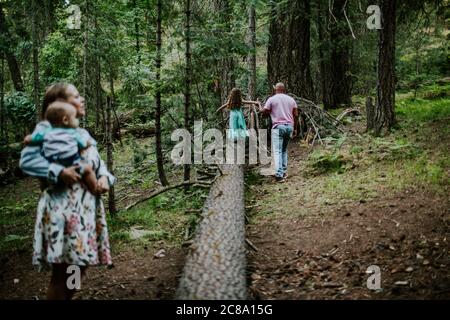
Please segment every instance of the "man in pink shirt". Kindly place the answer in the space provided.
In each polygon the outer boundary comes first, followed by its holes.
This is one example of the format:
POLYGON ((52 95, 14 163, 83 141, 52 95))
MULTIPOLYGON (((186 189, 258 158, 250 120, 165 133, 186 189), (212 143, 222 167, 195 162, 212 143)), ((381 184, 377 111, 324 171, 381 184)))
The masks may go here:
POLYGON ((266 115, 270 114, 272 122, 272 143, 274 147, 275 173, 276 180, 279 182, 284 182, 284 180, 287 176, 287 167, 288 163, 287 154, 287 150, 288 144, 292 136, 296 136, 297 134, 296 130, 298 122, 298 110, 297 105, 294 99, 286 94, 285 93, 285 87, 283 83, 277 83, 275 87, 275 95, 274 95, 268 99, 262 111, 266 115))

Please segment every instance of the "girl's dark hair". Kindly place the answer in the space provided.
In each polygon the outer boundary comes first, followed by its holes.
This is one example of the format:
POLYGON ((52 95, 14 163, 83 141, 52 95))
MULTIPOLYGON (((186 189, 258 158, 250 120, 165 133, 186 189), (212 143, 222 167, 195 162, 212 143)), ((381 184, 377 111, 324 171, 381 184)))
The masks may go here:
POLYGON ((67 93, 67 90, 70 84, 68 83, 59 82, 51 85, 46 89, 43 100, 42 111, 42 112, 41 116, 43 120, 45 118, 45 114, 48 107, 53 102, 62 100, 63 101, 67 101, 69 97, 67 93))
POLYGON ((242 106, 242 95, 240 90, 236 88, 233 88, 230 92, 228 100, 228 108, 232 109, 234 108, 238 108, 242 106))

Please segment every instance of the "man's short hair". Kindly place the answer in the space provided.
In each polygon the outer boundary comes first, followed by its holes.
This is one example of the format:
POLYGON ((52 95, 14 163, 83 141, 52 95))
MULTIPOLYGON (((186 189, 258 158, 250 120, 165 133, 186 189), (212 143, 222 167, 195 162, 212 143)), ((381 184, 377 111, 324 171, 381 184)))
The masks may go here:
POLYGON ((274 87, 275 90, 282 89, 283 91, 285 90, 285 86, 284 83, 280 82, 279 82, 275 84, 274 87))

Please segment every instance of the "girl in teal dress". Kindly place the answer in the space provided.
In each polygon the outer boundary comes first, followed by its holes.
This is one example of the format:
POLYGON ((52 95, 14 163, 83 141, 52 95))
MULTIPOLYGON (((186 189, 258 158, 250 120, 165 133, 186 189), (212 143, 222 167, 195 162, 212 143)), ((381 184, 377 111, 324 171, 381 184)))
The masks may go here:
POLYGON ((217 111, 223 110, 225 108, 229 109, 230 111, 228 138, 232 140, 238 140, 242 139, 245 140, 249 135, 246 124, 243 112, 244 105, 259 105, 260 103, 256 101, 247 101, 242 99, 242 95, 240 90, 234 87, 230 92, 227 102, 218 109, 217 111))

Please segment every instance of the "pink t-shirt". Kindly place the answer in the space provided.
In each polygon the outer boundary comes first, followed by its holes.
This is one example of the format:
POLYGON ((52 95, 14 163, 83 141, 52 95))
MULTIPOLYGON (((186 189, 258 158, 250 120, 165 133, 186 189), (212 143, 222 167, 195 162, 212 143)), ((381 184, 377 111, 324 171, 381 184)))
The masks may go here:
POLYGON ((270 115, 272 120, 273 128, 281 124, 289 124, 294 125, 293 109, 298 107, 294 99, 286 94, 280 93, 281 94, 276 94, 268 99, 265 104, 264 109, 271 111, 270 115))

